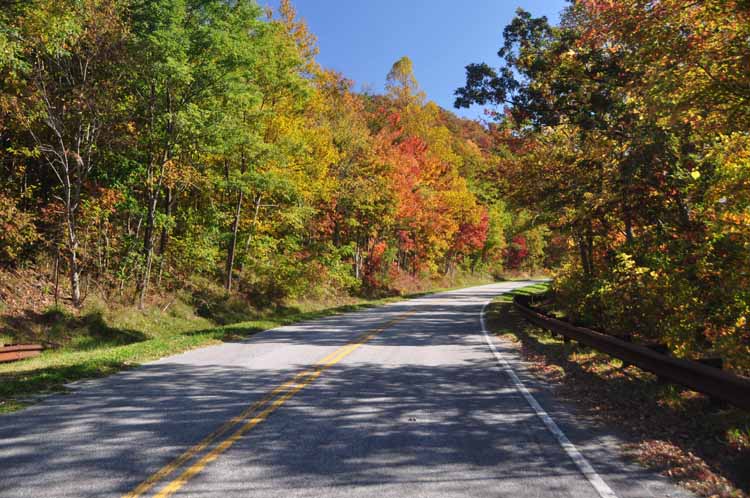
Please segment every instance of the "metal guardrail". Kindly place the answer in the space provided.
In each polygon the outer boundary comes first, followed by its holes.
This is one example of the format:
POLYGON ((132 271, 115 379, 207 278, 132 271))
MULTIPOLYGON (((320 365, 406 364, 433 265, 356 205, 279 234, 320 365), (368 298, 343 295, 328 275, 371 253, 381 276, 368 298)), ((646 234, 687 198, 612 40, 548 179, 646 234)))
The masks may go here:
POLYGON ((15 345, 0 346, 0 363, 13 361, 38 356, 43 349, 43 346, 39 344, 13 344, 15 345))
POLYGON ((633 344, 609 335, 573 325, 564 321, 548 316, 542 312, 531 307, 528 296, 514 296, 513 304, 525 318, 536 325, 584 344, 650 372, 661 378, 708 395, 713 398, 725 401, 743 409, 750 410, 750 378, 735 375, 725 371, 693 361, 675 358, 656 352, 644 346, 633 344))

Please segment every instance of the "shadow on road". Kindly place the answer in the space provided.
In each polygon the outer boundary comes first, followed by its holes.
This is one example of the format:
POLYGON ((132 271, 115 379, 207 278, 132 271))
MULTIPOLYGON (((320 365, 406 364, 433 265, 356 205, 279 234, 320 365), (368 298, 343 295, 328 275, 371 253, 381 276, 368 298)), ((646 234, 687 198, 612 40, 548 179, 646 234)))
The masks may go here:
POLYGON ((392 305, 374 312, 364 312, 300 324, 265 333, 238 344, 236 365, 222 365, 208 362, 209 347, 93 382, 69 395, 57 395, 25 411, 0 417, 0 496, 27 496, 29 483, 35 482, 35 496, 109 496, 129 491, 142 480, 275 387, 323 356, 323 349, 346 344, 363 331, 414 309, 418 313, 388 329, 305 388, 207 468, 212 479, 196 479, 189 490, 199 496, 248 495, 250 490, 266 497, 270 489, 315 495, 323 488, 340 491, 345 497, 350 486, 371 487, 396 497, 405 490, 466 496, 496 495, 499 488, 510 496, 526 495, 531 482, 538 496, 566 495, 581 486, 590 491, 575 467, 499 371, 479 333, 478 313, 481 303, 498 291, 489 289, 485 292, 459 292, 392 305), (288 346, 304 347, 312 352, 304 362, 286 362, 277 356, 277 367, 266 367, 246 355, 266 350, 277 355, 292 350, 288 346))

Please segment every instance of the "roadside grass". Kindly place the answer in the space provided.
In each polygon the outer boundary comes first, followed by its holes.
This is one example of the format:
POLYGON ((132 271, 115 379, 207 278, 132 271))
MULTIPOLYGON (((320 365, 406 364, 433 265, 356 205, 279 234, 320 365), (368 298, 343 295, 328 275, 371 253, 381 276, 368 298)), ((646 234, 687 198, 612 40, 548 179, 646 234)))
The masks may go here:
POLYGON ((549 332, 528 323, 512 306, 512 294, 530 294, 546 292, 547 283, 521 289, 499 297, 487 308, 487 323, 490 331, 506 340, 516 344, 532 372, 554 385, 557 394, 580 408, 582 415, 620 429, 632 441, 625 449, 628 456, 645 466, 656 470, 702 496, 731 497, 747 497, 750 490, 750 414, 738 409, 713 405, 707 397, 671 384, 660 383, 655 376, 634 366, 624 367, 621 361, 587 347, 553 337, 549 332))
POLYGON ((262 331, 285 325, 378 306, 388 303, 468 286, 492 283, 486 279, 463 280, 455 286, 435 288, 412 294, 369 299, 340 298, 315 301, 311 300, 263 310, 256 310, 238 301, 208 297, 197 308, 179 300, 171 301, 166 309, 155 307, 143 312, 132 308, 106 309, 105 304, 95 301, 76 316, 60 309, 51 309, 43 313, 29 313, 13 318, 14 335, 2 334, 0 342, 43 342, 56 347, 45 351, 38 357, 0 365, 0 413, 12 412, 23 408, 49 393, 65 391, 65 385, 75 381, 106 376, 145 362, 192 349, 225 341, 240 340, 262 331))

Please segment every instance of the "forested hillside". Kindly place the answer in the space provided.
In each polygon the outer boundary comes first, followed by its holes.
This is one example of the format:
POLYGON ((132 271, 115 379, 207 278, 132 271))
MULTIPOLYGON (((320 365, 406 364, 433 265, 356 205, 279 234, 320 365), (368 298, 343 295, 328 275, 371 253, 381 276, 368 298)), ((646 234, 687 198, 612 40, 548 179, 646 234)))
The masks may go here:
POLYGON ((93 295, 110 302, 145 308, 174 293, 230 295, 258 308, 290 299, 332 295, 379 295, 419 288, 419 282, 462 273, 488 274, 555 268, 558 300, 570 319, 616 333, 633 333, 645 340, 664 342, 679 356, 719 355, 740 372, 750 369, 750 52, 750 6, 741 0, 717 0, 688 4, 675 0, 579 1, 566 8, 557 27, 522 10, 503 33, 499 69, 485 63, 468 65, 466 86, 457 90, 456 106, 487 105, 496 110, 489 124, 463 119, 429 101, 421 91, 408 56, 394 62, 383 95, 356 91, 354 81, 318 65, 316 39, 287 0, 273 13, 250 1, 39 0, 7 3, 0 16, 0 169, 0 291, 3 302, 17 301, 13 282, 39 279, 39 293, 75 310, 93 295))
POLYGON ((507 269, 532 271, 542 266, 547 231, 532 224, 528 212, 506 204, 498 182, 497 157, 508 152, 497 142, 498 129, 460 118, 430 102, 420 90, 408 57, 396 61, 387 77, 386 95, 355 93, 353 82, 316 64, 316 39, 286 0, 277 13, 266 12, 253 1, 187 0, 156 2, 133 0, 39 0, 31 2, 6 2, 0 14, 0 266, 2 301, 14 300, 13 278, 40 277, 44 294, 66 306, 79 307, 91 296, 147 308, 155 295, 223 289, 253 305, 264 306, 284 299, 330 293, 373 294, 410 290, 415 282, 458 272, 499 273, 507 269))
POLYGON ((558 300, 570 319, 620 334, 633 333, 642 341, 664 342, 675 355, 690 357, 720 356, 739 372, 750 372, 750 75, 750 5, 747 1, 715 0, 701 2, 629 0, 583 0, 565 10, 559 27, 521 10, 504 32, 498 70, 483 62, 467 66, 467 85, 457 91, 456 105, 497 104, 502 111, 496 119, 515 147, 514 154, 500 161, 501 176, 513 187, 505 190, 516 205, 526 206, 570 242, 570 250, 555 280, 558 300))

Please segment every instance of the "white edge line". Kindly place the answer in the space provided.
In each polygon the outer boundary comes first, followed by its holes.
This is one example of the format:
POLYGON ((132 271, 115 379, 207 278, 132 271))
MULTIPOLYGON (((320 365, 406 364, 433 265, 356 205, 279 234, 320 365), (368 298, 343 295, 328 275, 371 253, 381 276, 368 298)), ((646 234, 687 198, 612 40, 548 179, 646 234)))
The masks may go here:
POLYGON ((528 390, 508 362, 499 352, 489 336, 485 323, 485 310, 491 301, 487 301, 482 307, 480 314, 480 321, 483 334, 485 339, 502 370, 509 376, 516 388, 522 395, 550 432, 554 435, 558 442, 589 482, 602 498, 618 498, 614 492, 599 475, 588 461, 564 433, 528 390))

